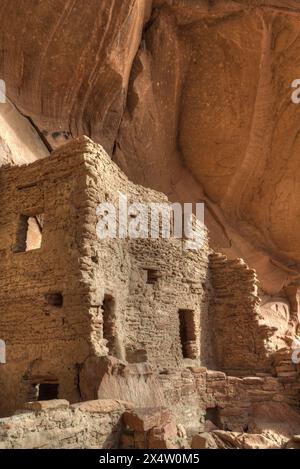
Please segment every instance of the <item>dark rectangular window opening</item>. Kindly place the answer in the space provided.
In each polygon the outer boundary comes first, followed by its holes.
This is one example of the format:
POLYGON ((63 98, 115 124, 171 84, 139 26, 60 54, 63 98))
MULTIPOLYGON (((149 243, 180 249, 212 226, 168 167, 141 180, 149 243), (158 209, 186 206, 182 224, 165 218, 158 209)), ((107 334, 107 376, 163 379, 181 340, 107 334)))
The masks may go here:
POLYGON ((194 310, 179 310, 179 315, 180 337, 181 345, 183 357, 184 358, 194 359, 197 358, 197 354, 196 335, 195 331, 194 310))
POLYGON ((149 284, 155 284, 158 280, 160 276, 159 271, 155 269, 146 269, 146 283, 149 284))
POLYGON ((59 384, 57 383, 40 383, 38 386, 38 395, 37 400, 40 401, 44 401, 49 400, 58 399, 58 390, 59 384))
POLYGON ((115 308, 115 300, 110 294, 105 294, 102 306, 103 322, 103 337, 106 341, 106 346, 108 349, 108 354, 117 358, 119 354, 118 349, 116 321, 115 308))
POLYGON ((63 305, 63 296, 61 292, 56 292, 45 295, 45 297, 49 305, 52 306, 59 308, 61 308, 63 305))
POLYGON ((40 249, 42 241, 43 221, 43 214, 29 216, 21 214, 19 218, 16 236, 16 241, 13 250, 15 252, 25 252, 33 250, 40 249))
POLYGON ((219 409, 218 407, 214 407, 212 408, 207 408, 206 411, 205 420, 208 420, 214 424, 215 426, 220 427, 220 420, 219 409))

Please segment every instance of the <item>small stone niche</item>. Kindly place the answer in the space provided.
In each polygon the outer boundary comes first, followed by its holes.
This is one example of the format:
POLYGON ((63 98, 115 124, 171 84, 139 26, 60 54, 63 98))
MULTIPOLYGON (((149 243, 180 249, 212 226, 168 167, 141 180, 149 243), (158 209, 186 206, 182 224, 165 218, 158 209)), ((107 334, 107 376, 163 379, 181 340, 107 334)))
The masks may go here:
POLYGON ((49 305, 57 308, 61 308, 63 305, 63 296, 61 292, 54 292, 46 295, 45 296, 46 300, 49 305))
POLYGON ((158 270, 156 269, 152 269, 152 268, 150 269, 145 269, 146 275, 146 283, 149 284, 153 285, 153 284, 157 283, 160 276, 160 274, 158 270))

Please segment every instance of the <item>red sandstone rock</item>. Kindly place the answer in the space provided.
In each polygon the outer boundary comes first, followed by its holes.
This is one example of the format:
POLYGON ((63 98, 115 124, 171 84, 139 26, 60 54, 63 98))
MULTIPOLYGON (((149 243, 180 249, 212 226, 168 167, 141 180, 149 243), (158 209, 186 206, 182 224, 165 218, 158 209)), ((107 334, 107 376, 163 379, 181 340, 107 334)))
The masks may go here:
POLYGON ((150 430, 154 427, 160 427, 166 425, 170 421, 171 415, 169 410, 165 409, 153 408, 154 409, 148 408, 150 409, 136 409, 132 411, 124 412, 123 417, 123 421, 129 431, 140 432, 146 432, 150 430))
POLYGON ((213 436, 209 433, 203 432, 205 433, 199 434, 194 436, 192 440, 191 448, 195 450, 196 449, 217 449, 217 445, 213 436))

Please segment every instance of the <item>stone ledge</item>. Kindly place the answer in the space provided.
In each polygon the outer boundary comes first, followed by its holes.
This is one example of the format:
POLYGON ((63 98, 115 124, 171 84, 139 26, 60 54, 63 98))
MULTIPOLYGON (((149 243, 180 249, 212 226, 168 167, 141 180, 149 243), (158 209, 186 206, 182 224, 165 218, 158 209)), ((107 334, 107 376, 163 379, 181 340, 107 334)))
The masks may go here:
POLYGON ((207 370, 206 375, 207 375, 207 379, 208 381, 213 380, 226 380, 227 377, 225 373, 220 371, 211 370, 207 370))
POLYGON ((70 405, 72 409, 77 409, 83 412, 96 413, 110 413, 116 411, 123 411, 132 409, 135 406, 130 402, 120 400, 106 399, 101 399, 97 400, 88 401, 74 404, 70 405))
POLYGON ((21 410, 38 411, 45 411, 57 409, 65 409, 69 407, 70 405, 69 401, 68 401, 64 399, 54 399, 56 400, 43 401, 39 401, 29 402, 25 403, 23 409, 21 410))

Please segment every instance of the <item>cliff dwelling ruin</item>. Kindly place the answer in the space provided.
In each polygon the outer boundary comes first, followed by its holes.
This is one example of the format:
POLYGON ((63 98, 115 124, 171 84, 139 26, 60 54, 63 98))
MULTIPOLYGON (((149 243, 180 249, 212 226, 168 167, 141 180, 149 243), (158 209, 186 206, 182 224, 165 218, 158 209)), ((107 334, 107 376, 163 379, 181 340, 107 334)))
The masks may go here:
POLYGON ((8 423, 18 420, 19 428, 36 433, 46 430, 54 434, 53 439, 39 444, 52 447, 107 445, 111 447, 167 447, 176 448, 209 444, 218 447, 227 446, 229 434, 233 444, 241 445, 235 432, 243 433, 245 441, 259 434, 260 444, 283 445, 291 441, 300 428, 299 366, 291 361, 292 342, 297 332, 299 314, 286 298, 278 298, 274 304, 267 298, 261 303, 256 273, 241 259, 230 259, 209 247, 207 234, 200 250, 183 250, 183 239, 99 239, 96 230, 98 205, 103 201, 117 204, 118 193, 126 193, 131 202, 168 202, 165 195, 131 183, 100 146, 83 136, 53 152, 50 157, 25 166, 1 168, 0 250, 1 262, 0 333, 6 347, 6 361, 0 364, 0 444, 4 447, 30 447, 33 441, 7 427, 8 423), (80 428, 92 418, 94 422, 105 415, 109 418, 105 439, 87 440, 80 428), (52 425, 58 417, 68 427, 72 420, 75 430, 68 437, 52 425), (271 420, 276 438, 265 431, 262 415, 271 420), (155 433, 153 428, 164 428, 164 424, 171 430, 155 433), (282 416, 287 413, 292 417, 288 426, 282 416), (148 428, 146 423, 150 415, 155 424, 148 428), (206 436, 209 427, 215 431, 206 436), (274 318, 270 323, 270 309, 274 318))
MULTIPOLYGON (((112 450, 174 450, 174 454, 200 454, 199 449, 300 449, 300 0, 0 0, 0 54, 0 449, 95 449, 114 458, 112 450), (158 211, 153 220, 139 215, 154 205, 158 211), (195 239, 181 229, 189 224, 195 239), (185 211, 186 206, 193 207, 192 220, 185 211), (163 206, 170 218, 166 221, 159 207, 163 206), (136 236, 147 231, 151 236, 136 236), (102 236, 107 227, 110 236, 102 236), (197 235, 197 221, 202 227, 197 235)), ((1 452, 2 460, 18 452, 1 452)))

